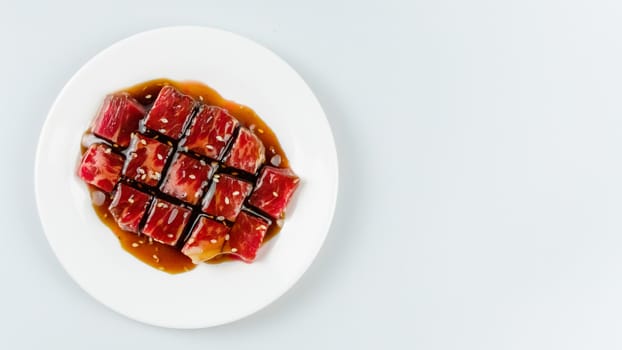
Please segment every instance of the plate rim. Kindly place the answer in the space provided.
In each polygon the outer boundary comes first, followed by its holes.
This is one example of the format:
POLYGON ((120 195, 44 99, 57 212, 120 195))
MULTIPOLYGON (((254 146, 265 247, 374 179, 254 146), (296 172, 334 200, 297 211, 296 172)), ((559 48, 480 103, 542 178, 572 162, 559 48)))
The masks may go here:
POLYGON ((339 192, 339 158, 333 131, 326 114, 319 100, 305 79, 283 58, 267 47, 247 37, 228 30, 209 26, 189 25, 174 25, 154 28, 138 32, 116 41, 97 52, 81 65, 64 84, 57 94, 47 113, 40 130, 35 151, 33 175, 35 198, 37 214, 43 233, 55 256, 63 269, 80 288, 84 292, 103 306, 126 318, 134 320, 152 326, 175 329, 202 329, 231 323, 248 317, 269 306, 294 287, 315 261, 326 240, 326 238, 332 229, 339 192), (39 182, 43 141, 50 132, 50 118, 54 113, 62 97, 79 75, 99 57, 132 40, 159 32, 164 32, 171 30, 190 30, 214 32, 235 37, 260 48, 268 53, 282 65, 303 82, 323 114, 317 118, 325 125, 330 136, 329 140, 334 159, 334 193, 329 204, 330 214, 326 223, 326 230, 312 256, 302 269, 292 278, 290 283, 277 290, 267 302, 257 304, 255 308, 250 309, 245 313, 224 319, 219 322, 206 322, 200 325, 183 326, 143 319, 134 315, 130 316, 126 313, 113 307, 91 292, 72 272, 66 265, 64 260, 60 256, 55 245, 48 234, 45 222, 42 216, 43 207, 39 182))

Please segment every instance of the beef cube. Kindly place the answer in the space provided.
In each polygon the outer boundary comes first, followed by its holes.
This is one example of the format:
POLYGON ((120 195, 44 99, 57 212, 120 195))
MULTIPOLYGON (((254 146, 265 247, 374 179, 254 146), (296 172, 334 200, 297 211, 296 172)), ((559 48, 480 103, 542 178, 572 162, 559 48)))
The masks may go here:
POLYGON ((161 189, 165 193, 191 204, 197 204, 200 199, 212 173, 212 167, 203 161, 198 160, 182 153, 180 153, 173 162, 168 171, 161 189))
POLYGON ((183 146, 189 150, 216 160, 220 160, 221 156, 235 129, 240 123, 225 110, 221 108, 213 106, 202 106, 189 127, 188 135, 183 142, 183 146))
POLYGON ((87 183, 95 186, 106 192, 111 192, 120 177, 124 161, 122 156, 113 152, 109 146, 102 144, 93 144, 85 151, 78 169, 78 176, 87 183))
POLYGON ((145 113, 145 108, 127 93, 118 93, 120 94, 109 95, 105 98, 104 102, 94 120, 91 129, 93 134, 110 141, 123 147, 127 147, 130 141, 130 135, 139 127, 139 122, 143 117, 145 113))
POLYGON ((265 166, 262 170, 258 179, 255 189, 249 199, 249 204, 259 209, 268 214, 275 219, 282 218, 285 210, 289 202, 299 183, 299 178, 289 169, 277 168, 269 166, 265 166))
POLYGON ((147 220, 141 232, 159 242, 173 246, 177 242, 190 218, 191 210, 187 208, 173 204, 161 199, 157 199, 151 207, 147 220))
POLYGON ((232 167, 236 168, 251 174, 255 174, 259 168, 265 161, 265 147, 259 138, 252 132, 249 129, 241 127, 237 137, 229 153, 226 157, 225 164, 232 167))
POLYGON ((145 121, 145 126, 160 133, 175 139, 179 139, 188 120, 195 106, 195 102, 192 97, 184 94, 175 88, 167 85, 162 88, 151 109, 145 121))
POLYGON ((222 251, 224 253, 230 253, 248 263, 253 262, 257 252, 269 227, 270 223, 258 217, 244 211, 242 211, 239 215, 230 232, 230 237, 226 241, 222 251))
POLYGON ((207 192, 203 202, 203 211, 208 214, 216 217, 219 219, 225 219, 230 221, 234 221, 238 215, 246 198, 250 193, 252 189, 252 184, 235 178, 225 174, 215 175, 211 185, 207 192))
POLYGON ((167 159, 170 155, 172 150, 171 146, 140 134, 136 133, 132 135, 132 140, 127 154, 128 160, 124 170, 125 176, 149 186, 157 186, 167 159))
POLYGON ((151 199, 151 196, 120 182, 117 187, 112 201, 109 206, 109 210, 115 220, 120 228, 126 231, 137 233, 139 228, 139 225, 143 217, 151 199))
POLYGON ((192 230, 191 234, 188 240, 182 248, 182 253, 191 258, 194 264, 206 261, 220 254, 226 238, 229 232, 229 228, 225 225, 223 223, 212 220, 204 216, 200 216, 192 230))

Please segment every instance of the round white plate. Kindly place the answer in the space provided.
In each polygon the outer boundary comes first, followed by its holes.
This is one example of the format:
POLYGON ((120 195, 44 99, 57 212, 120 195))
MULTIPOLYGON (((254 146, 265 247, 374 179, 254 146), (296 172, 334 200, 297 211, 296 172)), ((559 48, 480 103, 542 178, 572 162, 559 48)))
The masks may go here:
POLYGON ((52 248, 65 269, 84 290, 106 306, 130 318, 158 326, 176 328, 202 328, 231 322, 249 315, 268 305, 289 289, 302 275, 316 256, 328 232, 335 208, 338 182, 338 163, 333 137, 322 108, 310 89, 299 75, 274 53, 248 39, 222 30, 200 27, 171 27, 145 32, 123 40, 102 51, 83 66, 64 87, 51 108, 41 133, 37 151, 35 169, 35 189, 38 208, 44 231, 52 248), (197 80, 213 87, 226 98, 253 108, 274 130, 290 160, 292 168, 301 178, 301 185, 290 206, 284 227, 280 234, 261 248, 254 264, 230 263, 215 265, 202 264, 192 271, 176 275, 170 275, 149 267, 123 250, 116 238, 97 218, 91 205, 86 186, 75 175, 82 133, 86 130, 106 94, 148 80, 162 77, 177 80, 197 80))

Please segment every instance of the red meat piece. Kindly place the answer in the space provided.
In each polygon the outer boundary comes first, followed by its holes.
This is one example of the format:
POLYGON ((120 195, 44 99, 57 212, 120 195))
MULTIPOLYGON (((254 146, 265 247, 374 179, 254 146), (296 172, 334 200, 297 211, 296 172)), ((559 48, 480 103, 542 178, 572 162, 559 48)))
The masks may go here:
POLYGON ((250 193, 252 189, 252 184, 235 178, 228 175, 222 174, 220 175, 215 175, 211 185, 203 201, 203 211, 208 214, 223 219, 234 221, 238 215, 246 198, 250 193))
POLYGON ((214 159, 219 160, 236 127, 239 125, 239 122, 225 110, 221 108, 213 106, 203 106, 199 111, 193 120, 189 130, 188 135, 182 144, 189 150, 214 159))
POLYGON ((85 151, 78 169, 78 176, 87 183, 95 186, 106 192, 111 192, 115 184, 119 180, 124 161, 122 156, 113 152, 109 146, 102 144, 93 144, 85 151))
POLYGON ((137 233, 139 224, 143 217, 150 201, 151 196, 122 183, 120 183, 116 190, 112 201, 109 207, 110 212, 120 228, 126 231, 137 233))
POLYGON ((259 138, 252 132, 249 129, 241 127, 237 137, 225 161, 226 165, 245 171, 251 174, 255 174, 259 168, 265 161, 265 147, 259 138))
POLYGON ((249 204, 261 210, 274 218, 281 218, 289 202, 299 183, 299 178, 289 169, 278 168, 267 166, 262 169, 254 191, 249 199, 249 204))
POLYGON ((189 220, 191 211, 190 209, 176 205, 161 199, 157 199, 150 211, 142 233, 150 237, 159 242, 170 245, 175 245, 189 220))
POLYGON ((162 172, 167 159, 171 153, 172 147, 169 145, 147 137, 143 135, 135 133, 133 134, 131 143, 127 155, 129 159, 124 171, 125 176, 150 186, 156 186, 161 178, 162 172))
POLYGON ((92 125, 92 132, 96 135, 110 141, 123 147, 127 147, 130 141, 130 135, 138 128, 139 122, 143 117, 145 113, 144 107, 126 93, 120 93, 106 96, 103 104, 95 118, 92 125))
POLYGON ((162 187, 163 192, 186 202, 193 204, 197 204, 203 193, 204 188, 207 184, 212 172, 212 167, 204 162, 193 158, 184 154, 180 153, 170 167, 167 174, 162 187))
POLYGON ((261 245, 270 223, 260 218, 243 211, 239 215, 235 223, 231 229, 229 240, 226 240, 222 252, 232 254, 244 261, 248 263, 253 262, 256 256, 257 251, 261 245))
POLYGON ((182 248, 182 253, 191 258, 193 263, 197 264, 201 262, 206 261, 220 254, 224 243, 230 229, 222 223, 209 219, 204 216, 200 216, 195 225, 188 240, 182 248))
POLYGON ((172 86, 164 86, 161 90, 152 107, 145 121, 145 125, 149 128, 172 138, 177 139, 181 136, 183 129, 195 106, 195 102, 192 97, 182 93, 172 86))

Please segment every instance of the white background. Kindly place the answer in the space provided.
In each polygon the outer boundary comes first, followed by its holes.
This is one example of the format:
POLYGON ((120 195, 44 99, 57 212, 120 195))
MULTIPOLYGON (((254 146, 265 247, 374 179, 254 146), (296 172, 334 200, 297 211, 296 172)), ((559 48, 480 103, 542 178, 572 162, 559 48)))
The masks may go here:
POLYGON ((193 1, 122 1, 33 3, 1 0, 0 13, 0 111, 4 164, 0 173, 0 210, 3 227, 0 257, 0 349, 42 348, 91 349, 147 348, 152 349, 298 349, 336 348, 405 349, 620 349, 622 343, 622 2, 613 0, 472 0, 348 2, 310 1, 296 5, 287 1, 193 1), (33 161, 38 134, 50 104, 69 77, 94 54, 118 40, 143 30, 178 24, 208 25, 234 31, 264 44, 288 61, 307 80, 325 109, 334 132, 340 159, 340 195, 333 227, 315 263, 295 287, 267 309, 234 324, 198 331, 167 330, 143 325, 113 313, 80 290, 59 265, 45 239, 36 215, 33 191, 33 161))

